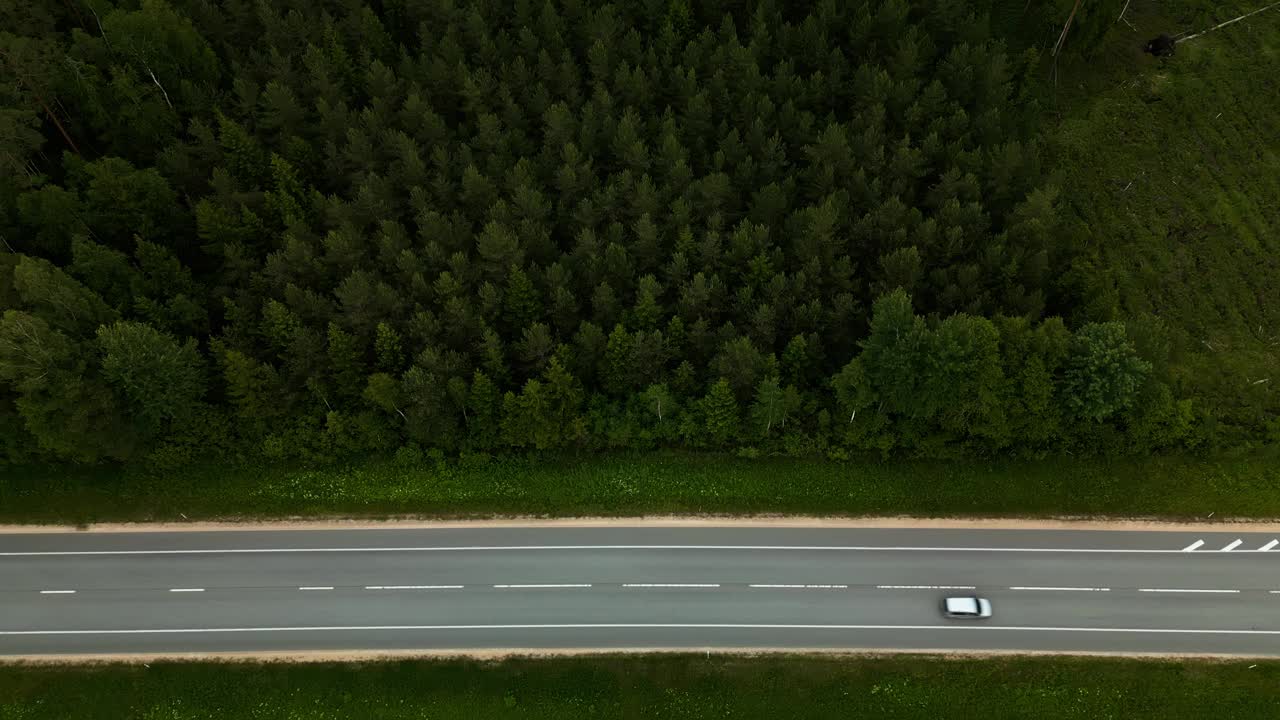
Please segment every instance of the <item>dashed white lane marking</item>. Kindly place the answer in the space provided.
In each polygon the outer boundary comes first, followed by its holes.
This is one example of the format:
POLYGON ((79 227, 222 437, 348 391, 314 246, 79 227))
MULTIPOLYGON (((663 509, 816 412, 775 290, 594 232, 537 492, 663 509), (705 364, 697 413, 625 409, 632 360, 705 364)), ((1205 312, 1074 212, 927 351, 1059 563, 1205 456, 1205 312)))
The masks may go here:
POLYGON ((623 584, 623 588, 720 588, 721 584, 701 583, 631 583, 627 584, 623 584))
POLYGON ((863 625, 690 623, 678 624, 657 623, 651 624, 631 623, 575 624, 421 625, 341 626, 276 626, 254 627, 113 629, 41 630, 0 630, 0 636, 117 635, 314 632, 365 631, 468 631, 595 629, 725 629, 758 630, 885 630, 942 632, 951 631, 993 632, 998 631, 1033 632, 1207 635, 1280 636, 1280 630, 1177 628, 1144 628, 1045 626, 1002 626, 953 624, 931 625, 863 625))
POLYGON ((1228 552, 1233 550, 1237 547, 1244 543, 1242 539, 1237 539, 1230 543, 1226 546, 1222 548, 1222 551, 1228 552))
POLYGON ((455 589, 463 589, 464 585, 389 585, 387 586, 365 586, 365 590, 432 590, 455 589))
POLYGON ((876 585, 877 589, 929 589, 934 590, 938 589, 957 590, 975 590, 975 586, 930 585, 929 585, 876 585))
POLYGON ((1269 594, 1280 594, 1280 590, 1271 590, 1273 591, 1269 591, 1269 594))
POLYGON ((491 587, 499 589, 549 589, 572 588, 591 588, 592 584, 496 584, 491 587))
POLYGON ((1197 549, 1205 544, 1205 540, 1198 540, 1183 549, 1182 548, 1182 552, 1189 552, 1193 551, 1197 549))
POLYGON ((303 591, 325 591, 332 590, 335 588, 332 586, 302 586, 297 589, 303 591))
POLYGON ((1099 587, 1049 587, 1027 586, 1011 586, 1009 590, 1030 591, 1082 591, 1105 592, 1109 592, 1111 588, 1099 587))
POLYGON ((203 592, 206 590, 203 588, 170 588, 168 592, 177 593, 188 593, 203 592))
POLYGON ((74 590, 42 590, 39 594, 46 595, 70 594, 74 594, 78 591, 74 590))
POLYGON ((1178 589, 1156 588, 1139 588, 1138 592, 1161 593, 1223 593, 1236 594, 1241 592, 1237 589, 1178 589))
POLYGON ((750 584, 749 588, 768 589, 847 589, 849 585, 837 584, 750 584))
POLYGON ((1262 546, 1258 551, 1265 552, 1270 551, 1278 545, 1280 545, 1280 540, 1274 539, 1262 546))

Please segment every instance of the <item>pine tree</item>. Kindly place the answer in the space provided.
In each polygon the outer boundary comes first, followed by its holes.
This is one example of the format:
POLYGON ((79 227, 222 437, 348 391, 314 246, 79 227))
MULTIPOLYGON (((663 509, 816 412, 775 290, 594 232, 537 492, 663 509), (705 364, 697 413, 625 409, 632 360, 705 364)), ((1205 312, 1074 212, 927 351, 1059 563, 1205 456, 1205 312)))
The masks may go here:
POLYGON ((375 355, 377 359, 377 365, 383 372, 396 373, 402 370, 404 359, 400 335, 392 326, 385 322, 379 322, 376 327, 374 346, 375 355))
POLYGON ((724 446, 736 438, 739 428, 739 412, 738 403, 727 380, 721 378, 712 384, 701 402, 705 431, 715 444, 724 446))
POLYGON ((538 321, 526 327, 522 333, 516 349, 530 374, 540 373, 552 355, 555 344, 548 326, 538 321))
POLYGON ((477 370, 473 376, 467 400, 467 406, 470 412, 469 440, 476 447, 482 449, 492 449, 498 440, 500 429, 500 414, 501 398, 497 387, 484 372, 477 370))
POLYGON ((330 378, 332 382, 335 396, 341 398, 353 398, 362 390, 365 371, 362 350, 356 337, 344 331, 335 324, 330 322, 327 329, 327 343, 326 352, 328 360, 330 378))
POLYGON ((282 402, 282 391, 276 371, 272 366, 258 362, 241 352, 218 343, 213 346, 221 365, 223 378, 230 399, 244 425, 251 430, 251 434, 260 436, 270 421, 279 417, 286 409, 282 402))
POLYGON ((618 396, 626 395, 632 388, 635 369, 632 364, 633 347, 631 334, 620 324, 615 326, 608 338, 603 360, 604 366, 602 377, 605 389, 618 396))
POLYGON ((503 300, 506 321, 513 332, 525 330, 536 320, 542 316, 542 308, 538 292, 529 277, 520 267, 513 265, 508 271, 503 300))
POLYGON ((664 314, 664 310, 659 300, 663 290, 654 275, 646 275, 640 279, 636 303, 632 313, 636 327, 647 330, 655 329, 664 314))
POLYGON ((481 349, 481 362, 486 373, 496 384, 501 385, 507 381, 509 374, 504 345, 499 335, 491 329, 485 329, 482 334, 481 349))

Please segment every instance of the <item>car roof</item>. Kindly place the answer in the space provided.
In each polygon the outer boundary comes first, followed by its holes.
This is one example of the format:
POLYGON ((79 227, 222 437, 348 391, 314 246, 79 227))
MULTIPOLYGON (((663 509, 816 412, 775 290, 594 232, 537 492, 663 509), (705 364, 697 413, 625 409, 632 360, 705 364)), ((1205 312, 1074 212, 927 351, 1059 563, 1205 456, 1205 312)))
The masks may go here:
POLYGON ((979 612, 979 605, 976 597, 949 597, 945 600, 948 611, 952 612, 975 613, 979 612))

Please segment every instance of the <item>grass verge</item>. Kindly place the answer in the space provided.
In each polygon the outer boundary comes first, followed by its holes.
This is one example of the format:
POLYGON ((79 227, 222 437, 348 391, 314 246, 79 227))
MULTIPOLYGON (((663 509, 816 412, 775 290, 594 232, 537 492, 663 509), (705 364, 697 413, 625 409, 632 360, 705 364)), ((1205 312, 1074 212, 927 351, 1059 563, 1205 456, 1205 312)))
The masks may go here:
POLYGON ((166 478, 96 470, 12 469, 0 476, 0 523, 73 523, 235 518, 408 515, 458 517, 495 515, 612 516, 677 513, 964 516, 1049 516, 1094 515, 1182 519, 1214 517, 1280 518, 1280 454, 1275 449, 1232 458, 1204 459, 1181 456, 1120 459, 964 462, 886 462, 775 458, 748 459, 725 455, 666 452, 492 460, 480 459, 407 465, 377 459, 323 470, 271 466, 231 469, 209 465, 166 478))
POLYGON ((492 663, 472 661, 406 661, 366 664, 266 664, 162 663, 149 666, 47 667, 0 666, 0 720, 119 718, 186 720, 258 718, 361 719, 590 718, 892 718, 1208 718, 1219 720, 1274 717, 1280 662, 1179 662, 1115 659, 1004 658, 996 659, 782 657, 747 658, 680 655, 673 656, 518 659, 492 663))

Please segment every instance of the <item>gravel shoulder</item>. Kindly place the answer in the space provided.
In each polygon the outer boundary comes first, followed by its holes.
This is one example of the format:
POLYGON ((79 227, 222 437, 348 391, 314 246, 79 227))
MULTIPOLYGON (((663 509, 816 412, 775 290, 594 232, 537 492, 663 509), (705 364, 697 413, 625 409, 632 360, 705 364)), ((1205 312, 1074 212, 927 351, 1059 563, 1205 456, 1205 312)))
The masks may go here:
POLYGON ((75 665, 80 666, 133 664, 144 665, 155 662, 200 662, 219 661, 241 663, 332 663, 467 659, 494 662, 516 659, 532 659, 564 657, 615 657, 629 655, 708 655, 739 657, 791 656, 802 655, 841 658, 881 658, 899 656, 919 656, 942 661, 958 661, 975 658, 1058 656, 1166 659, 1186 659, 1199 661, 1259 659, 1274 663, 1274 656, 1218 653, 1178 653, 1014 650, 952 651, 941 649, 866 649, 850 650, 826 648, 689 648, 638 647, 634 648, 539 648, 376 651, 362 651, 155 653, 60 655, 0 655, 0 665, 47 666, 75 665))

